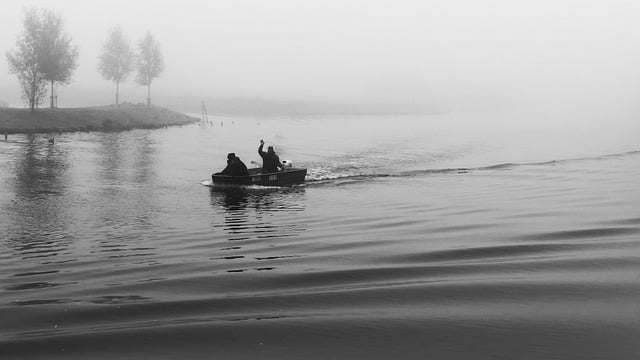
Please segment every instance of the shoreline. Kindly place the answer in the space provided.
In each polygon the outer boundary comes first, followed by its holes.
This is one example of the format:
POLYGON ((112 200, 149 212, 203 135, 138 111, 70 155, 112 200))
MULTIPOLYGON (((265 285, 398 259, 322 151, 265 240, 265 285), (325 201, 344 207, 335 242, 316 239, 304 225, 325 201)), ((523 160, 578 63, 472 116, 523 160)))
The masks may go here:
POLYGON ((165 108, 154 106, 148 108, 146 105, 121 104, 120 106, 113 105, 75 108, 43 108, 31 113, 30 109, 16 108, 0 108, 0 134, 60 133, 65 132, 87 132, 91 131, 114 132, 125 131, 135 129, 156 129, 171 126, 191 124, 200 121, 200 119, 165 108))

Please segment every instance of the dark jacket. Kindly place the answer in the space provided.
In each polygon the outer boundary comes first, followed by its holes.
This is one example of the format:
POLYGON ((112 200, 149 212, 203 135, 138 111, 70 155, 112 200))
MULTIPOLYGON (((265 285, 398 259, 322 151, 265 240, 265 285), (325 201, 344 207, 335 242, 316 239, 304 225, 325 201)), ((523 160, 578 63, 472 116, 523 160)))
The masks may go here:
POLYGON ((274 151, 264 152, 263 149, 263 144, 261 144, 258 149, 258 152, 261 157, 263 161, 262 172, 267 173, 277 172, 279 168, 283 169, 283 166, 279 159, 278 155, 274 151))
POLYGON ((236 176, 245 176, 249 174, 248 170, 245 164, 237 156, 232 160, 228 160, 227 165, 219 174, 221 175, 236 176))

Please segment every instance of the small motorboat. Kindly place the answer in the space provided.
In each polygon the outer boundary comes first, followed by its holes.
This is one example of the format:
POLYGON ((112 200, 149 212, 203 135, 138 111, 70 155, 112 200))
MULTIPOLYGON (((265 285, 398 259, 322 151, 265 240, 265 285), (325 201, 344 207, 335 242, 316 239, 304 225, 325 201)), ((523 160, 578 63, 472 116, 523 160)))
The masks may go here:
POLYGON ((284 171, 280 171, 268 173, 262 173, 260 168, 254 168, 248 169, 250 175, 242 176, 233 176, 214 174, 211 175, 213 185, 218 186, 254 185, 267 186, 286 186, 304 183, 307 172, 307 169, 301 168, 285 167, 284 171))

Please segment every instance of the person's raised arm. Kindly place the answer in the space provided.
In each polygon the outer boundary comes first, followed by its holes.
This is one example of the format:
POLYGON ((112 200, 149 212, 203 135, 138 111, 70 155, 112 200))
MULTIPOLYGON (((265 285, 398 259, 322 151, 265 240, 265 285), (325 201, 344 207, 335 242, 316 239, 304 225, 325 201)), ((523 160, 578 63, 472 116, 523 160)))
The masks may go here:
POLYGON ((258 150, 259 155, 261 155, 261 157, 264 153, 263 150, 264 142, 261 138, 260 143, 258 150))

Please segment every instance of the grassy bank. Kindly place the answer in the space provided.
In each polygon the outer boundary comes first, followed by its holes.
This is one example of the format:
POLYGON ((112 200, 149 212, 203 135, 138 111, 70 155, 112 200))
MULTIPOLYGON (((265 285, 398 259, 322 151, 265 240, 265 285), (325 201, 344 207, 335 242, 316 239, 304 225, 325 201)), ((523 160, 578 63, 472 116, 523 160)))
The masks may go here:
POLYGON ((116 106, 52 109, 42 109, 32 112, 28 109, 0 108, 0 134, 68 132, 83 131, 119 131, 143 128, 159 128, 167 126, 180 125, 196 122, 200 119, 163 108, 155 107, 148 108, 143 105, 121 105, 116 106))

